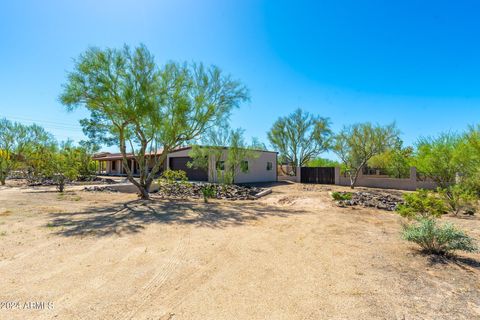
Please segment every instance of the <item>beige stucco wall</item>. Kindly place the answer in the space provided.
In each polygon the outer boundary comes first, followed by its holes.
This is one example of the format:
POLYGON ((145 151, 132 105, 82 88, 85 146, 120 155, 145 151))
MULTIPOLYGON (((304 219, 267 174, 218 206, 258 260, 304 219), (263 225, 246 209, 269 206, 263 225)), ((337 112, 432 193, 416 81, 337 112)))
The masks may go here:
MULTIPOLYGON (((360 171, 357 181, 356 186, 360 186, 367 187, 387 189, 409 190, 413 191, 419 189, 435 189, 436 185, 431 181, 417 181, 416 167, 412 167, 410 171, 410 177, 405 179, 391 178, 370 176, 365 176, 360 171)), ((350 181, 349 177, 340 173, 340 169, 338 166, 335 170, 335 184, 345 186, 350 186, 350 181)))
POLYGON ((186 149, 188 150, 184 150, 176 151, 172 152, 167 155, 166 164, 166 168, 168 168, 169 170, 170 158, 177 157, 188 157, 191 150, 192 149, 186 149))
MULTIPOLYGON (((248 162, 249 171, 245 172, 240 172, 236 175, 235 179, 235 183, 244 183, 267 182, 272 182, 277 180, 277 174, 276 170, 277 162, 276 163, 277 157, 276 153, 270 152, 258 152, 258 157, 251 159, 246 159, 248 162), (272 170, 267 170, 267 162, 272 162, 272 170)), ((217 182, 217 178, 216 176, 210 181, 217 182)), ((225 150, 224 157, 227 155, 225 150)), ((216 165, 211 163, 210 165, 216 165)))
MULTIPOLYGON (((276 181, 277 177, 276 168, 276 153, 272 152, 258 152, 259 157, 252 159, 245 159, 249 161, 249 171, 244 173, 242 172, 238 173, 235 179, 235 183, 244 183, 267 182, 276 181), (267 170, 267 162, 272 162, 272 170, 267 170)), ((191 150, 189 149, 170 153, 167 157, 167 167, 170 161, 169 159, 173 157, 188 157, 191 150)), ((209 182, 218 182, 218 179, 216 170, 209 170, 209 182)), ((209 158, 209 164, 210 168, 215 168, 216 164, 213 158, 209 158)), ((223 155, 223 159, 226 159, 227 150, 224 150, 223 155)))
MULTIPOLYGON (((259 157, 251 159, 247 159, 249 162, 249 171, 244 173, 242 172, 238 173, 235 179, 235 183, 273 182, 277 180, 277 161, 276 163, 277 157, 275 152, 258 152, 259 157), (272 170, 267 170, 267 162, 272 162, 272 170)), ((170 158, 179 157, 188 157, 191 149, 186 149, 172 152, 167 155, 166 162, 166 168, 169 168, 170 158)), ((122 166, 121 160, 114 160, 116 163, 116 170, 112 170, 112 161, 106 161, 106 170, 107 174, 120 174, 122 166)), ((218 182, 216 170, 209 170, 209 182, 218 182)), ((212 157, 209 162, 210 168, 215 168, 216 164, 212 157)), ((224 150, 223 158, 226 159, 227 150, 224 150)))

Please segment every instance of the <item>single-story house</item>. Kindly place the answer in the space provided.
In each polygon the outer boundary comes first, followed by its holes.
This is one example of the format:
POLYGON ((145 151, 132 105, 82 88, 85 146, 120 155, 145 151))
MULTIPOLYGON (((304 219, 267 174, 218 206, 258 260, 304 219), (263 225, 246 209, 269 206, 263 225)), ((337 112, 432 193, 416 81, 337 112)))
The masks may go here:
MULTIPOLYGON (((222 170, 222 163, 215 163, 213 158, 208 160, 209 169, 216 168, 216 170, 208 170, 196 168, 191 168, 187 165, 192 159, 189 155, 192 148, 191 146, 179 148, 169 153, 158 174, 167 169, 185 171, 189 180, 194 181, 199 181, 218 182, 217 170, 222 170)), ((260 150, 257 150, 258 154, 252 159, 245 159, 244 165, 248 168, 246 172, 239 172, 234 179, 236 183, 244 183, 267 182, 277 181, 277 152, 260 150)), ((121 153, 115 153, 104 152, 93 155, 93 160, 98 161, 98 174, 121 176, 126 174, 122 164, 122 157, 121 153)), ((134 175, 139 175, 139 168, 137 163, 133 154, 126 154, 130 164, 130 168, 134 175)), ((152 159, 162 154, 162 150, 155 153, 151 153, 146 156, 152 159)), ((228 150, 225 146, 223 157, 226 157, 228 150)), ((152 160, 149 168, 153 168, 153 162, 152 160)))

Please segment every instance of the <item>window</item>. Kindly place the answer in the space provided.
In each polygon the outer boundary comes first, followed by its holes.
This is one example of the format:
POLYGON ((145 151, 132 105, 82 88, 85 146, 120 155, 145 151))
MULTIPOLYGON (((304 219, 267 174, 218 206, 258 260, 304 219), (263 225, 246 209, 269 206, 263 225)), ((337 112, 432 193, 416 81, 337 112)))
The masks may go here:
POLYGON ((273 163, 271 162, 267 162, 267 166, 266 169, 267 171, 271 171, 273 168, 273 163))
POLYGON ((116 161, 111 161, 111 170, 114 171, 116 170, 116 161))
POLYGON ((217 170, 221 170, 221 171, 225 170, 225 161, 217 161, 216 164, 216 168, 217 170))
POLYGON ((242 161, 240 167, 242 172, 247 172, 249 170, 249 166, 248 161, 244 160, 246 161, 242 161))

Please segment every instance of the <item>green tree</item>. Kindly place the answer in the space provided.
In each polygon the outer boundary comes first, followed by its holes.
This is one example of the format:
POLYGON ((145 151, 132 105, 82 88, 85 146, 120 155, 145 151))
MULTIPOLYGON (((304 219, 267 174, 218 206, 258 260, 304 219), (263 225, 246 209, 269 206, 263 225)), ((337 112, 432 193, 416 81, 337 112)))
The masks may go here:
POLYGON ((238 82, 225 75, 215 66, 206 68, 201 64, 187 64, 169 63, 159 69, 152 55, 144 45, 132 50, 126 45, 122 50, 91 48, 81 55, 75 63, 74 71, 70 72, 60 100, 70 110, 82 106, 90 111, 90 119, 82 122, 83 127, 89 137, 101 143, 114 143, 118 145, 123 158, 123 166, 130 182, 137 187, 142 198, 148 200, 150 186, 165 161, 167 154, 176 148, 196 139, 210 128, 226 120, 233 109, 249 98, 247 89, 238 82), (140 175, 138 180, 134 179, 127 158, 127 148, 131 151, 139 167, 140 175), (149 170, 149 161, 153 161, 153 168, 149 170), (147 157, 147 153, 154 154, 151 160, 147 157))
POLYGON ((268 134, 268 138, 273 148, 279 152, 279 157, 281 161, 295 167, 306 166, 309 161, 318 156, 329 148, 331 140, 332 132, 330 128, 330 123, 329 119, 313 115, 300 109, 298 109, 286 117, 280 117, 273 125, 268 134))
POLYGON ((350 187, 353 189, 358 178, 359 173, 372 157, 394 148, 395 144, 399 138, 399 131, 394 123, 386 126, 374 125, 370 123, 362 123, 344 127, 335 137, 333 147, 333 151, 337 154, 343 163, 350 179, 350 187))
POLYGON ((28 127, 28 141, 23 153, 23 169, 26 173, 27 179, 31 182, 35 182, 43 179, 43 174, 45 166, 47 166, 50 160, 49 155, 57 150, 58 144, 54 137, 42 127, 34 124, 28 127))
POLYGON ((219 170, 218 166, 223 157, 225 149, 230 143, 232 129, 226 124, 217 128, 213 128, 207 131, 201 138, 198 144, 193 145, 189 155, 193 159, 188 164, 190 167, 207 170, 209 177, 213 177, 219 170))
POLYGON ((415 165, 420 173, 429 178, 437 184, 439 193, 450 208, 452 212, 456 214, 464 207, 475 201, 475 195, 472 189, 472 177, 475 177, 479 167, 478 154, 475 148, 475 143, 469 138, 475 138, 467 134, 445 133, 435 137, 421 138, 417 144, 417 150, 415 160, 415 165))
POLYGON ((79 179, 84 180, 89 180, 95 176, 97 168, 97 163, 92 160, 93 154, 99 150, 99 146, 91 141, 79 141, 79 145, 76 149, 78 154, 79 167, 78 171, 79 175, 79 179))
POLYGON ((76 180, 79 176, 82 163, 81 159, 82 155, 82 149, 74 147, 71 141, 68 141, 61 144, 58 148, 52 149, 45 156, 46 161, 43 164, 41 168, 41 173, 44 178, 52 179, 56 185, 59 192, 64 192, 65 186, 67 182, 76 180))
POLYGON ((256 145, 248 146, 245 142, 243 135, 243 130, 238 129, 231 132, 231 133, 229 146, 227 152, 225 164, 225 168, 222 179, 227 183, 235 183, 235 179, 240 172, 249 172, 248 161, 259 157, 259 153, 254 149, 256 145))
POLYGON ((389 176, 397 178, 402 178, 409 177, 410 172, 410 168, 412 164, 413 160, 413 147, 403 147, 402 145, 403 143, 399 138, 395 143, 394 147, 380 154, 373 156, 368 162, 368 166, 374 168, 379 168, 384 169, 389 176))
POLYGON ((420 138, 416 145, 417 149, 414 163, 418 171, 435 182, 440 188, 445 189, 457 182, 457 178, 468 176, 475 168, 474 155, 461 135, 453 133, 444 133, 437 137, 420 138))
POLYGON ((453 212, 456 216, 463 208, 473 208, 473 204, 477 199, 477 197, 473 190, 469 188, 467 184, 461 183, 457 184, 451 185, 446 188, 438 188, 437 190, 439 194, 444 200, 448 206, 451 212, 453 212))
POLYGON ((4 118, 5 119, 0 119, 0 184, 5 186, 6 179, 13 170, 17 169, 21 163, 23 150, 28 142, 28 128, 20 123, 12 122, 4 118))
POLYGON ((471 126, 465 135, 466 142, 471 154, 473 158, 473 168, 470 173, 463 177, 462 183, 464 187, 470 190, 476 194, 477 198, 480 197, 480 124, 475 127, 471 126))
POLYGON ((480 161, 480 125, 479 123, 476 127, 474 126, 470 126, 469 130, 467 131, 466 136, 468 143, 473 148, 471 149, 476 150, 475 156, 476 154, 477 161, 480 161))
POLYGON ((337 161, 325 158, 318 157, 307 162, 307 167, 340 167, 341 165, 342 164, 337 161))
POLYGON ((189 155, 193 160, 188 164, 192 167, 209 170, 209 176, 216 175, 219 182, 229 184, 235 183, 235 177, 241 172, 248 172, 248 160, 256 159, 259 155, 259 147, 258 140, 254 138, 249 146, 245 141, 242 128, 233 130, 226 126, 217 130, 212 130, 202 139, 203 145, 194 145, 189 155))

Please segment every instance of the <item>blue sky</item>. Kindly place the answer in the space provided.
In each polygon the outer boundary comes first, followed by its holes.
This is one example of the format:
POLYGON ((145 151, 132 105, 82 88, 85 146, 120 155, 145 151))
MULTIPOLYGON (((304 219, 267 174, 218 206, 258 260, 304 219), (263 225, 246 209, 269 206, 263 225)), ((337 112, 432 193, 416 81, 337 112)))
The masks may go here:
POLYGON ((37 121, 62 140, 69 137, 78 140, 83 137, 78 120, 88 115, 83 110, 68 114, 57 100, 66 72, 72 68, 72 60, 89 46, 119 47, 126 43, 133 46, 143 42, 153 52, 159 65, 169 60, 202 62, 217 65, 245 83, 251 92, 251 101, 235 112, 232 118, 232 126, 245 128, 247 136, 257 136, 266 142, 266 132, 278 116, 287 114, 298 107, 331 119, 334 131, 354 122, 370 121, 385 124, 396 120, 406 144, 412 144, 418 136, 436 134, 442 131, 459 131, 474 123, 480 123, 480 21, 480 1, 302 1, 228 1, 224 0, 188 1, 111 0, 55 1, 4 1, 0 2, 0 116, 27 123, 37 121))

